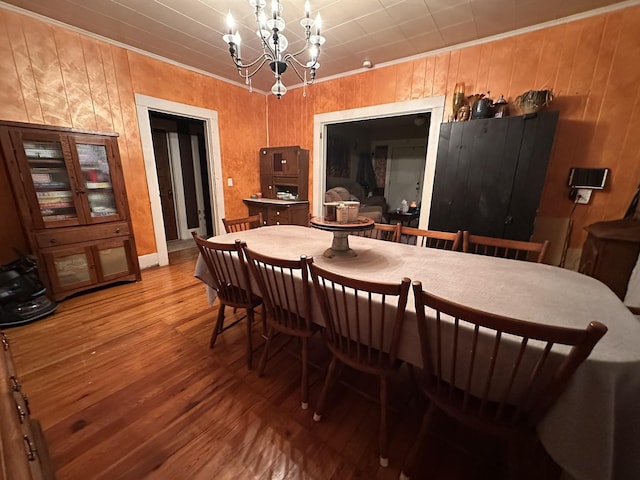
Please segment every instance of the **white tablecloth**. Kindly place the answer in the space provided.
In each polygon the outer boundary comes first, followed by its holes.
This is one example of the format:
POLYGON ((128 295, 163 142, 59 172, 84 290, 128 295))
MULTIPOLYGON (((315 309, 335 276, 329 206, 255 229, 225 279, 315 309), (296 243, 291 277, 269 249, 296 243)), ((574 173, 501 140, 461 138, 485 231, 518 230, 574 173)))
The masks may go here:
MULTIPOLYGON (((575 272, 547 265, 397 244, 353 236, 349 237, 350 246, 358 255, 352 258, 336 257, 329 259, 321 255, 332 243, 332 233, 298 226, 275 226, 216 236, 215 241, 232 243, 237 239, 245 240, 250 248, 275 257, 297 259, 302 255, 313 256, 315 263, 350 277, 381 281, 398 281, 404 277, 421 281, 425 290, 453 301, 496 314, 535 322, 583 328, 593 319, 604 323, 610 329, 576 373, 567 389, 539 426, 540 438, 547 451, 564 470, 578 480, 623 480, 640 479, 640 323, 605 285, 594 279, 575 272)), ((421 361, 412 295, 408 302, 404 334, 400 342, 399 355, 405 361, 420 366, 421 361)), ((199 261, 194 274, 206 283, 208 275, 204 263, 199 261)))

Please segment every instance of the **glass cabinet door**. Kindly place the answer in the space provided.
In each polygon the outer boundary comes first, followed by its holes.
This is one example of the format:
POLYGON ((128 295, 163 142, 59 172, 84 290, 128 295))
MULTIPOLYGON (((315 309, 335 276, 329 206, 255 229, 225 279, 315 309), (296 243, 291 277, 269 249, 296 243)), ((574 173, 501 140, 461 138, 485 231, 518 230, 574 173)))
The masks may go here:
POLYGON ((66 248, 61 248, 45 254, 46 261, 50 265, 52 273, 52 281, 56 290, 67 290, 95 284, 97 279, 95 273, 92 251, 90 247, 70 247, 66 248))
POLYGON ((102 242, 96 246, 96 250, 98 258, 100 281, 106 281, 131 274, 131 269, 129 257, 128 240, 121 239, 119 240, 113 240, 102 242))
POLYGON ((61 141, 31 140, 23 139, 22 142, 38 204, 43 221, 47 223, 78 219, 78 214, 74 201, 74 195, 63 152, 61 141))
POLYGON ((118 216, 118 210, 116 202, 107 153, 106 145, 100 144, 75 143, 81 175, 82 182, 86 191, 86 196, 89 208, 89 214, 92 219, 98 219, 102 217, 118 216))

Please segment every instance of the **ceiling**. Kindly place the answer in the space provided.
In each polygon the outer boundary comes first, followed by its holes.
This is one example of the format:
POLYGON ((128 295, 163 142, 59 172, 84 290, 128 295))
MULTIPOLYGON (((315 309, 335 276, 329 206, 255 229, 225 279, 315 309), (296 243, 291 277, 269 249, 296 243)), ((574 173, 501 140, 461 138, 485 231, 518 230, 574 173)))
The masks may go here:
MULTIPOLYGON (((369 60, 375 66, 384 63, 498 35, 606 7, 627 5, 638 1, 592 0, 310 0, 313 18, 320 11, 326 42, 321 53, 317 80, 361 69, 364 60, 369 60)), ((226 32, 225 17, 230 10, 239 26, 243 42, 243 58, 250 59, 258 55, 254 11, 247 0, 6 0, 0 6, 8 9, 13 5, 92 33, 201 71, 239 83, 243 83, 229 57, 228 47, 221 37, 226 32)), ((298 22, 304 15, 304 0, 281 0, 290 52, 303 47, 303 31, 298 22)), ((253 88, 268 92, 275 80, 267 67, 253 78, 253 88)), ((282 78, 288 88, 300 83, 295 74, 287 72, 282 78)))

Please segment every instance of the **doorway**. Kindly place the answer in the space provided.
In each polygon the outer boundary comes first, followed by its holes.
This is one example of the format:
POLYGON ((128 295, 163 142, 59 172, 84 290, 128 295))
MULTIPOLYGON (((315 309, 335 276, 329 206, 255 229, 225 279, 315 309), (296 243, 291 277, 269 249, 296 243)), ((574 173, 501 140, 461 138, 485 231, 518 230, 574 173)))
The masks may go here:
MULTIPOLYGON (((314 215, 321 215, 325 192, 335 181, 331 176, 336 170, 335 166, 327 167, 327 158, 336 142, 330 140, 330 131, 346 133, 354 125, 365 126, 367 122, 380 122, 379 128, 390 146, 379 148, 381 142, 367 140, 367 150, 373 161, 377 189, 387 188, 390 161, 393 162, 392 153, 394 142, 396 148, 416 146, 406 136, 406 128, 420 127, 424 129, 424 143, 420 161, 425 160, 420 173, 412 180, 413 184, 407 193, 416 193, 422 206, 418 226, 425 229, 428 224, 429 209, 431 202, 440 124, 443 120, 445 96, 429 98, 315 115, 314 120, 314 170, 313 174, 314 200, 313 205, 314 215), (391 134, 395 129, 399 132, 395 138, 391 138, 391 134), (380 165, 384 165, 382 176, 380 165)), ((388 209, 395 209, 400 205, 394 205, 387 199, 388 209)), ((353 139, 347 138, 343 143, 354 145, 353 139)), ((362 140, 355 140, 356 145, 362 140)), ((367 138, 365 134, 361 139, 367 138)))
MULTIPOLYGON (((214 235, 225 230, 221 220, 225 217, 224 205, 218 115, 216 111, 147 96, 139 94, 135 94, 138 123, 142 145, 156 247, 156 252, 140 256, 139 260, 141 268, 169 264, 167 237, 165 230, 165 222, 162 206, 154 148, 154 142, 149 112, 155 112, 202 122, 203 129, 204 149, 192 146, 192 152, 198 151, 199 159, 197 163, 206 167, 201 169, 199 176, 205 177, 209 187, 208 193, 203 190, 203 203, 209 202, 209 210, 205 209, 205 220, 207 227, 207 235, 214 235)), ((197 174, 193 172, 194 179, 197 174)))
POLYGON ((165 235, 169 252, 193 246, 191 231, 196 230, 200 236, 209 236, 212 232, 209 174, 207 175, 207 155, 204 134, 204 121, 151 111, 149 113, 158 179, 165 235))
POLYGON ((422 197, 423 181, 426 163, 426 136, 423 143, 418 139, 407 139, 407 145, 403 143, 391 142, 389 160, 387 164, 385 183, 385 195, 391 210, 400 208, 404 200, 410 205, 415 205, 419 207, 422 197))

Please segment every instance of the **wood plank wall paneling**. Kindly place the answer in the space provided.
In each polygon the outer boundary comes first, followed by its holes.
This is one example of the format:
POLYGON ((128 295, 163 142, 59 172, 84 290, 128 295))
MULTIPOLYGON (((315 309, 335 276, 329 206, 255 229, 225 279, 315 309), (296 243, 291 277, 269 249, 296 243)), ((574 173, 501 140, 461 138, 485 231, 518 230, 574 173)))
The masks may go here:
MULTIPOLYGON (((478 45, 322 82, 308 88, 306 114, 299 103, 268 98, 270 145, 299 144, 312 149, 312 136, 301 138, 280 127, 289 116, 311 125, 316 114, 439 95, 447 95, 445 119, 450 115, 452 90, 457 82, 464 82, 466 94, 491 92, 493 99, 502 94, 511 102, 520 94, 531 89, 553 89, 557 97, 550 107, 560 111, 560 120, 539 210, 541 216, 568 217, 573 206, 566 184, 570 167, 609 167, 611 171, 608 188, 593 194, 589 205, 576 208, 571 247, 581 248, 587 235, 582 228, 594 222, 622 217, 640 180, 640 83, 640 38, 637 34, 637 26, 640 22, 640 5, 625 9, 478 45), (351 94, 346 98, 343 91, 351 94)), ((296 90, 290 90, 286 97, 294 97, 296 90)), ((511 112, 518 113, 512 104, 511 112)))
MULTIPOLYGON (((557 96, 551 107, 560 111, 560 123, 540 206, 540 215, 567 218, 572 208, 565 183, 571 166, 612 168, 608 190, 594 194, 590 204, 576 209, 572 247, 580 247, 585 239, 583 227, 596 221, 621 217, 640 179, 638 127, 640 123, 640 67, 635 60, 640 52, 635 26, 640 22, 640 6, 633 7, 463 49, 434 55, 315 84, 303 95, 302 88, 292 89, 281 99, 248 93, 245 89, 116 47, 17 13, 0 10, 0 64, 4 73, 0 80, 0 119, 41 123, 118 132, 138 251, 142 255, 156 251, 133 94, 137 93, 211 109, 219 113, 223 178, 233 177, 234 187, 224 186, 226 216, 242 216, 247 212, 240 199, 258 190, 257 150, 263 146, 295 144, 312 149, 314 114, 447 94, 445 118, 450 114, 451 92, 456 82, 464 82, 467 94, 490 91, 494 99, 501 94, 512 101, 517 95, 532 88, 552 88, 557 96)), ((2 226, 19 231, 19 224, 5 215, 2 226)), ((12 196, 2 193, 0 204, 13 208, 12 196)))
MULTIPOLYGON (((267 144, 266 101, 263 95, 249 93, 246 89, 158 61, 30 17, 0 9, 0 64, 3 74, 0 78, 0 118, 4 120, 37 123, 102 131, 117 132, 138 255, 154 253, 156 249, 135 101, 136 93, 218 111, 220 129, 223 176, 234 178, 234 187, 224 186, 225 210, 227 217, 246 216, 246 208, 241 200, 259 189, 258 150, 267 144)), ((0 224, 3 232, 0 245, 0 262, 13 259, 13 248, 26 249, 26 242, 17 215, 2 214, 0 224)), ((15 212, 15 204, 7 178, 5 174, 0 181, 0 206, 3 211, 15 212)))

